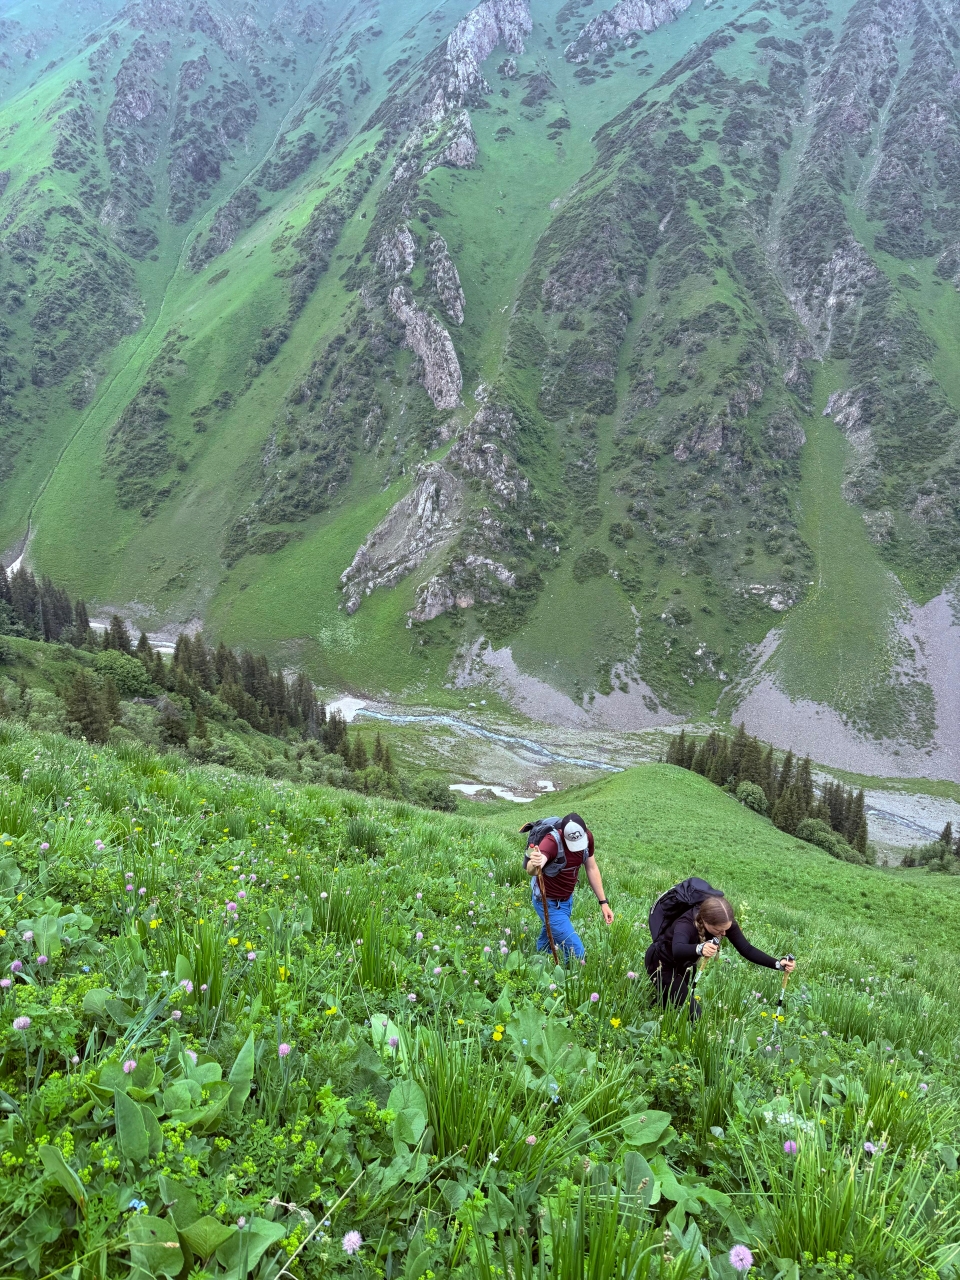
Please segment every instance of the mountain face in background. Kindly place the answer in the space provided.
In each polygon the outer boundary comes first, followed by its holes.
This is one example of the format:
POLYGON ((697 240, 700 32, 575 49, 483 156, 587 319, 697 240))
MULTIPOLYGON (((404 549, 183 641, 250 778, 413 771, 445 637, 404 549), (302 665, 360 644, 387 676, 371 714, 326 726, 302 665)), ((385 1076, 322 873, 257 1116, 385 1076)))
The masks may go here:
POLYGON ((152 626, 198 618, 227 642, 267 644, 329 683, 442 698, 444 687, 487 682, 532 714, 633 727, 714 711, 843 763, 955 773, 957 633, 950 589, 960 570, 960 300, 960 39, 949 4, 906 0, 754 2, 493 0, 470 3, 164 0, 0 7, 0 543, 14 561, 29 529, 28 562, 70 590, 152 626))

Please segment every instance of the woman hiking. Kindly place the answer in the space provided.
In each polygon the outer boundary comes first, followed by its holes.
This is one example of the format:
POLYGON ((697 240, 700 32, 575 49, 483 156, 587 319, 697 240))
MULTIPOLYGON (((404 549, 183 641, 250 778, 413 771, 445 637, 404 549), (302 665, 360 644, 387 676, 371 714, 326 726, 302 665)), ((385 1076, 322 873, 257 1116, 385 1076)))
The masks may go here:
POLYGON ((538 952, 547 951, 551 946, 546 923, 544 905, 539 884, 546 885, 546 905, 554 944, 567 958, 573 956, 582 961, 586 948, 571 922, 572 901, 581 865, 585 868, 587 879, 599 903, 606 923, 611 925, 614 916, 605 896, 601 877, 594 855, 594 838, 579 814, 571 813, 560 819, 556 827, 528 851, 525 867, 532 879, 532 904, 544 924, 535 946, 538 952), (559 869, 552 867, 541 880, 540 871, 558 861, 562 864, 559 869))
MULTIPOLYGON (((712 959, 719 953, 720 941, 726 936, 740 955, 752 963, 791 974, 796 966, 792 957, 777 959, 750 945, 737 922, 731 905, 723 895, 715 891, 674 917, 659 930, 645 955, 645 967, 657 992, 659 1002, 664 1006, 669 1002, 682 1006, 690 994, 690 983, 699 959, 712 959)), ((688 881, 663 895, 665 901, 689 884, 707 885, 701 881, 688 881)), ((655 908, 651 915, 651 933, 654 929, 655 908)), ((682 909, 682 895, 677 902, 682 909)), ((672 914, 668 903, 667 914, 672 914)))

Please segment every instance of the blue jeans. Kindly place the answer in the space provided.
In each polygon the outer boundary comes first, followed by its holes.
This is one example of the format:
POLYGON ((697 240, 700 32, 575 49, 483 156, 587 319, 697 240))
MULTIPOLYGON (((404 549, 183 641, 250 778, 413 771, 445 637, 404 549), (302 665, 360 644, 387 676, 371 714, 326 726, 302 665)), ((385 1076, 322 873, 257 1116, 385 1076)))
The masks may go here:
MULTIPOLYGON (((573 897, 561 901, 548 898, 547 905, 554 942, 559 952, 565 953, 565 958, 572 956, 579 960, 583 959, 585 952, 584 944, 571 923, 571 916, 573 897)), ((549 950, 549 943, 545 922, 536 943, 536 951, 541 952, 549 950)), ((544 920, 544 904, 538 893, 534 893, 532 899, 534 907, 542 922, 544 920)))

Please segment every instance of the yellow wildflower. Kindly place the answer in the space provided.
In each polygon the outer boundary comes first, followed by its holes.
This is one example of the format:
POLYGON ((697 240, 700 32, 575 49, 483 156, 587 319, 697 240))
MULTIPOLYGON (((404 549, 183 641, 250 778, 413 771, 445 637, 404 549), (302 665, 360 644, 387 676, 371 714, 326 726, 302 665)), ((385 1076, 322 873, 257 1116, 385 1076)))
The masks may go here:
POLYGON ((505 1028, 502 1024, 496 1024, 495 1031, 502 1033, 504 1032, 505 1028))
POLYGON ((278 970, 279 976, 281 981, 285 981, 290 971, 283 965, 279 965, 278 970))
POLYGON ((610 1025, 616 1029, 620 1027, 621 1023, 621 1018, 615 1017, 610 1019, 610 1025))
POLYGON ((150 921, 149 926, 152 929, 156 929, 162 922, 161 918, 156 918, 150 921))
POLYGON ((460 1018, 459 1018, 455 1021, 457 1021, 457 1025, 464 1025, 464 1019, 460 1018))
POLYGON ((496 1042, 500 1042, 503 1038, 502 1033, 498 1031, 494 1031, 492 1038, 496 1042))
POLYGON ((252 950, 254 945, 250 940, 246 940, 243 945, 245 950, 252 950))
POLYGON ((330 1016, 335 1015, 338 1011, 337 1006, 333 1006, 325 1011, 325 1016, 330 1016))
POLYGON ((228 945, 233 946, 237 946, 239 942, 238 937, 230 937, 228 940, 228 945))

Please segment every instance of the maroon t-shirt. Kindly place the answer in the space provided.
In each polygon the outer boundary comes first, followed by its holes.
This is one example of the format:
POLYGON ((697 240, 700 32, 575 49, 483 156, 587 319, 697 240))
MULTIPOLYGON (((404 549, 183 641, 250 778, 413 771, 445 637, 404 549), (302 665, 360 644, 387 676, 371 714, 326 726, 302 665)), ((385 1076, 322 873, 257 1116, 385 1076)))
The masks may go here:
MULTIPOLYGON (((594 839, 592 833, 587 829, 588 845, 586 850, 578 851, 566 850, 566 866, 555 876, 550 876, 544 873, 544 885, 548 899, 564 901, 571 897, 576 885, 580 868, 587 859, 594 856, 594 839)), ((548 835, 540 842, 539 849, 546 856, 548 864, 557 857, 558 849, 556 838, 552 835, 548 835)))

